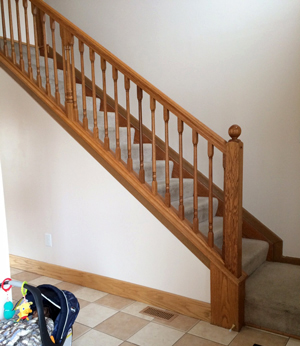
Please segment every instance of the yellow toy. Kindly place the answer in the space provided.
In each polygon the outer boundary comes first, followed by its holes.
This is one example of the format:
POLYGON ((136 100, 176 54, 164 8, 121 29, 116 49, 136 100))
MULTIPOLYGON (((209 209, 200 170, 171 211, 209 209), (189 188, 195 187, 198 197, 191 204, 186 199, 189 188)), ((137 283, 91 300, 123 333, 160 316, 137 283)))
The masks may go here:
POLYGON ((16 308, 20 311, 18 314, 19 319, 17 321, 18 323, 21 319, 24 320, 26 319, 29 320, 28 315, 28 314, 32 312, 31 307, 30 309, 30 305, 34 304, 32 302, 24 301, 24 303, 23 303, 16 308))

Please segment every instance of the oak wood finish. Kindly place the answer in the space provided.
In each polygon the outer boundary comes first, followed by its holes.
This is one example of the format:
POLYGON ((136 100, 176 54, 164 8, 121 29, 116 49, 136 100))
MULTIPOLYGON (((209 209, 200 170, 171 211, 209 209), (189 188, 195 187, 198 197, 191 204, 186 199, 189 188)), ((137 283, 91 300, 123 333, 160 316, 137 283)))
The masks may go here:
POLYGON ((213 223, 213 162, 214 148, 212 144, 208 142, 208 148, 209 168, 209 217, 209 224, 208 239, 208 243, 210 247, 213 247, 214 245, 213 223))
POLYGON ((131 132, 130 113, 130 97, 129 93, 130 89, 130 80, 128 77, 124 76, 124 85, 126 92, 126 115, 127 135, 127 167, 129 172, 132 172, 133 168, 133 162, 131 154, 131 132))
POLYGON ((55 96, 56 102, 59 106, 60 104, 60 96, 58 84, 58 77, 57 64, 56 47, 55 30, 56 26, 56 22, 51 18, 50 19, 50 25, 52 36, 52 40, 53 58, 54 71, 55 85, 55 96))
POLYGON ((36 273, 45 276, 102 291, 123 297, 174 311, 191 317, 200 319, 204 321, 210 322, 210 304, 189 298, 131 283, 102 276, 86 272, 55 265, 26 258, 13 255, 10 255, 10 265, 15 268, 36 273))
POLYGON ((242 194, 243 172, 243 143, 238 138, 242 130, 237 125, 233 125, 229 130, 229 134, 232 139, 227 144, 227 149, 224 164, 224 184, 225 204, 223 228, 223 257, 227 268, 238 278, 242 275, 242 194))
POLYGON ((156 167, 156 149, 155 140, 156 142, 155 127, 156 125, 155 120, 156 100, 152 97, 150 97, 151 120, 152 142, 152 192, 155 196, 157 193, 157 179, 156 174, 157 176, 156 167))
POLYGON ((0 0, 1 8, 1 12, 2 28, 3 36, 4 48, 4 52, 5 56, 8 56, 7 38, 6 31, 5 14, 4 5, 4 1, 2 0, 0 0))
POLYGON ((182 137, 184 125, 182 120, 178 117, 178 124, 179 144, 179 209, 178 211, 180 219, 184 220, 184 214, 183 195, 183 141, 182 137))
POLYGON ((141 183, 145 183, 145 175, 144 162, 143 143, 143 127, 142 106, 143 92, 141 88, 137 86, 137 90, 138 108, 139 128, 139 153, 140 161, 139 178, 141 182, 141 183))
POLYGON ((165 106, 164 108, 164 112, 165 132, 165 154, 166 152, 165 159, 165 165, 166 169, 165 174, 166 187, 165 196, 165 203, 167 207, 170 207, 171 203, 170 188, 170 181, 169 162, 170 162, 169 157, 169 130, 168 126, 169 122, 169 111, 165 106))
POLYGON ((34 27, 35 48, 36 65, 37 73, 37 83, 40 88, 42 87, 42 83, 40 71, 39 49, 38 38, 37 19, 37 15, 39 12, 36 6, 32 6, 32 10, 34 27))
POLYGON ((198 185, 197 174, 198 170, 197 159, 198 155, 197 154, 198 138, 198 134, 194 129, 192 134, 193 148, 193 152, 194 176, 194 196, 193 202, 194 210, 193 225, 193 229, 196 234, 199 230, 198 208, 198 185))
POLYGON ((85 85, 85 77, 84 58, 84 44, 80 40, 78 41, 80 54, 81 68, 81 76, 82 90, 82 94, 83 112, 83 127, 86 131, 88 128, 87 109, 86 102, 86 88, 84 87, 85 85))
POLYGON ((11 0, 8 0, 8 5, 9 21, 10 33, 11 49, 12 59, 14 64, 16 64, 16 57, 14 41, 13 21, 12 17, 11 0))
POLYGON ((73 45, 73 35, 71 34, 61 25, 60 28, 60 32, 62 44, 63 54, 63 64, 65 80, 65 103, 66 113, 69 119, 74 120, 75 120, 75 117, 73 109, 73 100, 72 79, 71 72, 70 51, 70 47, 72 43, 73 45))
POLYGON ((112 72, 114 83, 114 96, 115 100, 114 103, 115 115, 115 119, 116 139, 116 156, 117 160, 120 160, 121 158, 120 142, 119 125, 119 114, 118 95, 118 88, 117 84, 118 78, 118 72, 116 68, 114 67, 112 67, 112 72))
POLYGON ((21 71, 24 71, 24 67, 23 52, 22 39, 21 30, 20 15, 19 4, 19 0, 15 0, 16 6, 17 25, 18 37, 19 54, 20 56, 20 65, 21 71))
POLYGON ((228 329, 233 327, 233 330, 240 331, 240 330, 244 324, 244 312, 245 290, 245 286, 246 274, 244 274, 238 278, 233 275, 226 275, 212 262, 210 267, 211 275, 211 323, 228 329))
POLYGON ((48 57, 47 46, 46 27, 46 17, 45 13, 42 12, 41 14, 42 20, 42 25, 43 39, 44 57, 45 65, 46 83, 46 92, 49 97, 51 94, 51 90, 49 76, 49 70, 48 57))
POLYGON ((95 75, 95 65, 94 67, 95 61, 95 53, 90 47, 90 58, 91 64, 92 82, 92 87, 93 105, 93 117, 94 125, 93 130, 94 138, 97 139, 99 138, 99 132, 98 128, 97 119, 96 92, 95 75))
POLYGON ((25 21, 26 42, 27 48, 28 69, 29 78, 32 80, 33 79, 33 75, 31 59, 30 42, 29 33, 28 14, 28 0, 23 0, 23 4, 25 21))
POLYGON ((103 108, 104 114, 104 129, 105 133, 104 142, 104 148, 107 150, 109 150, 110 145, 109 147, 108 127, 108 123, 107 106, 106 95, 107 97, 106 90, 106 61, 102 57, 100 58, 101 62, 102 77, 103 89, 103 102, 104 110, 103 108))

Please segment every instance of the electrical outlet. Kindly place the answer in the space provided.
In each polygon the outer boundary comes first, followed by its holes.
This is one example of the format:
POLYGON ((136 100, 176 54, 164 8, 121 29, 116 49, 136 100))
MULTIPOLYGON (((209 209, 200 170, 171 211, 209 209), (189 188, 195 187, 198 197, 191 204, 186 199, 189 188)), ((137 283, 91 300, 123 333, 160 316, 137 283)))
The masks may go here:
POLYGON ((48 233, 45 233, 45 245, 49 247, 52 247, 52 235, 48 233))

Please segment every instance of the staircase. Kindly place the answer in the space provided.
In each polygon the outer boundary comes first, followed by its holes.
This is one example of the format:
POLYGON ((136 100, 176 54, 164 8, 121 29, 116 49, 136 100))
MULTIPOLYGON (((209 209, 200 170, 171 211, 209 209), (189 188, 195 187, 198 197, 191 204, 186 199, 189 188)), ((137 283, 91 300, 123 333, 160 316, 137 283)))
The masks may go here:
MULTIPOLYGON (((245 219, 242 239, 241 183, 242 179, 242 144, 239 140, 240 129, 234 125, 229 132, 232 139, 226 142, 184 111, 115 58, 74 26, 41 1, 32 0, 35 44, 31 45, 27 36, 25 43, 21 36, 21 23, 17 14, 18 39, 14 39, 10 3, 1 6, 2 16, 3 38, 0 42, 1 66, 11 71, 55 113, 65 128, 91 153, 97 152, 98 160, 120 180, 125 179, 124 185, 166 225, 174 235, 211 269, 212 301, 212 323, 228 328, 234 324, 238 331, 244 323, 244 291, 246 291, 245 323, 295 335, 300 335, 296 322, 290 329, 282 320, 286 318, 286 311, 291 311, 290 321, 300 316, 300 306, 291 307, 293 300, 281 303, 280 308, 284 313, 273 311, 267 298, 274 281, 264 281, 269 272, 291 273, 290 278, 297 275, 299 267, 265 261, 276 258, 276 241, 272 240, 273 235, 261 234, 245 219), (224 194, 212 183, 213 160, 215 147, 224 154, 225 169, 224 178, 224 194), (197 168, 198 135, 207 140, 209 177, 203 177, 197 168), (192 129, 193 166, 183 159, 183 134, 184 124, 192 129), (179 141, 177 154, 169 145, 171 116, 175 116, 177 124, 176 135, 179 141), (149 94, 151 130, 143 122, 143 93, 149 94), (166 127, 164 140, 157 136, 155 128, 162 125, 156 120, 161 105, 162 124, 166 127), (131 82, 137 85, 137 97, 134 102, 130 93, 131 82), (107 63, 112 65, 112 85, 108 83, 107 63), (118 73, 124 74, 124 89, 122 94, 118 73), (138 107, 137 118, 131 115, 132 103, 138 107), (97 51, 101 69, 96 77, 97 51), (60 30, 61 45, 56 43, 58 26, 60 30), (74 37, 78 42, 79 52, 74 52, 74 37), (89 63, 83 53, 86 45, 89 53, 89 63), (4 11, 8 11, 9 23, 5 23, 4 11), (49 17, 50 28, 46 28, 46 16, 49 17), (91 77, 87 79, 87 64, 91 72, 91 77), (267 317, 270 311, 278 317, 267 317), (222 287, 226 281, 228 292, 222 287), (113 92, 109 94, 106 90, 110 87, 113 92), (56 50, 60 45, 64 49, 56 50), (122 95, 125 101, 121 104, 122 95), (265 288, 262 294, 260 287, 265 288)), ((25 32, 28 32, 26 7, 29 3, 25 0, 25 32)), ((286 291, 279 291, 273 296, 282 299, 286 291)))

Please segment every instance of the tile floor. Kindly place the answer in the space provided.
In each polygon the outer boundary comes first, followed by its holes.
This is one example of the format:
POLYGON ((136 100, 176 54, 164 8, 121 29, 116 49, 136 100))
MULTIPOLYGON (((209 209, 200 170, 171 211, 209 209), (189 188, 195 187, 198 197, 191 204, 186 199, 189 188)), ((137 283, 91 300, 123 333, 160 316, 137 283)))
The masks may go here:
MULTIPOLYGON (((147 305, 135 301, 70 283, 64 282, 40 275, 11 268, 11 277, 16 280, 25 281, 32 285, 51 284, 63 289, 73 292, 80 302, 81 310, 74 325, 72 346, 115 346, 119 345, 126 346, 134 345, 147 346, 220 346, 224 345, 235 346, 252 346, 256 344, 263 346, 300 346, 300 341, 290 338, 247 327, 243 328, 240 333, 232 332, 225 329, 213 326, 206 322, 185 316, 179 315, 170 322, 151 317, 140 313, 147 305)), ((13 300, 20 299, 20 288, 13 288, 13 300)))

